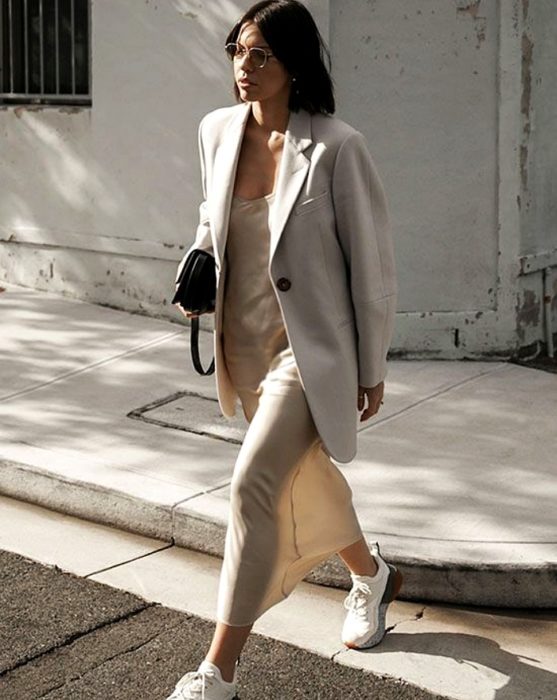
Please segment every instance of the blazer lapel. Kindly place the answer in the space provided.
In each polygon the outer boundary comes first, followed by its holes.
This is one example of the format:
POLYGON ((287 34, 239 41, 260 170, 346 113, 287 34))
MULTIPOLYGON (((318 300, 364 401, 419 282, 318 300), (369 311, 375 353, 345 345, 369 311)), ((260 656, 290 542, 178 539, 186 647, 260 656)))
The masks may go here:
POLYGON ((214 193, 214 209, 212 206, 216 241, 216 259, 221 268, 223 263, 229 222, 231 204, 236 176, 236 172, 244 133, 248 118, 251 112, 251 104, 246 102, 241 104, 231 120, 228 124, 226 132, 215 156, 213 185, 214 193))
MULTIPOLYGON (((270 261, 273 256, 289 216, 309 170, 310 161, 303 152, 311 145, 311 116, 305 109, 298 112, 290 112, 279 168, 274 200, 271 208, 269 224, 270 228, 270 261)), ((239 157, 247 120, 251 112, 251 103, 243 103, 228 125, 226 133, 216 152, 214 170, 214 207, 213 212, 216 241, 216 257, 221 268, 223 263, 229 224, 230 211, 239 157)))
POLYGON ((303 152, 312 144, 311 133, 311 115, 306 111, 302 109, 298 112, 291 112, 285 135, 274 199, 271 207, 270 228, 270 261, 272 259, 288 218, 308 173, 310 160, 303 152))

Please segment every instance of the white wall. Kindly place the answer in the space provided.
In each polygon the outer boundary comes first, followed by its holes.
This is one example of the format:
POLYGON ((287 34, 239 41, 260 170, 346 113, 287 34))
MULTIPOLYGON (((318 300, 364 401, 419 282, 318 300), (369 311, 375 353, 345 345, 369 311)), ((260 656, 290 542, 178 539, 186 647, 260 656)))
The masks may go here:
MULTIPOLYGON (((400 282, 399 313, 406 316, 398 321, 398 345, 453 356, 467 350, 488 349, 474 327, 496 304, 497 248, 496 169, 497 98, 496 93, 497 35, 498 27, 496 2, 481 9, 482 20, 444 0, 413 2, 405 0, 345 0, 331 3, 331 35, 340 114, 365 132, 390 196, 400 282), (458 338, 459 347, 455 347, 455 329, 459 329, 458 338)), ((487 343, 498 344, 494 333, 487 343)))
MULTIPOLYGON (((401 290, 393 350, 409 356, 470 357, 504 354, 542 337, 542 321, 520 311, 518 299, 527 277, 519 277, 522 254, 555 248, 555 188, 555 144, 555 97, 537 81, 554 79, 555 58, 552 46, 557 13, 549 0, 539 0, 528 16, 526 0, 422 0, 316 0, 307 2, 332 50, 338 115, 364 132, 386 186, 391 206, 401 290), (537 119, 535 131, 524 133, 524 31, 534 36, 530 120, 537 119), (519 159, 527 145, 529 211, 525 209, 524 164, 519 159)), ((222 48, 228 30, 251 2, 180 0, 118 0, 92 0, 92 108, 0 107, 3 158, 0 163, 0 276, 9 281, 131 310, 180 319, 169 303, 177 260, 192 241, 201 194, 197 147, 197 125, 204 112, 233 102, 230 67, 222 48)), ((528 276, 530 286, 539 287, 540 274, 528 276)))

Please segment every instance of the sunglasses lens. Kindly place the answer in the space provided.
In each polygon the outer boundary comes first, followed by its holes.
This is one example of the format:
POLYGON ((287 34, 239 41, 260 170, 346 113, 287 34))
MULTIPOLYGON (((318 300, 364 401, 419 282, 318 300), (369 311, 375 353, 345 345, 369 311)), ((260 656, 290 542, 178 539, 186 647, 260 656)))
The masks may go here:
MULTIPOLYGON (((249 59, 252 65, 256 68, 262 68, 266 62, 266 52, 262 49, 256 48, 252 48, 248 50, 249 55, 249 59)), ((242 60, 246 54, 246 50, 242 47, 235 43, 230 43, 225 46, 225 52, 230 60, 242 60)))
POLYGON ((255 68, 261 68, 265 64, 266 54, 264 50, 256 48, 250 49, 250 59, 255 68))

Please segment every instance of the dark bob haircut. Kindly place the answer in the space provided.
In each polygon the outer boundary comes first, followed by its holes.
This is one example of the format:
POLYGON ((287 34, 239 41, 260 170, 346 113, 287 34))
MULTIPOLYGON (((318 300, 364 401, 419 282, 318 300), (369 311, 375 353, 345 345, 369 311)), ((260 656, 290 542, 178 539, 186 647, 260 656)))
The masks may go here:
MULTIPOLYGON (((316 113, 333 114, 335 110, 335 103, 333 83, 330 73, 331 61, 329 52, 310 12, 302 3, 296 0, 264 0, 257 3, 245 12, 228 34, 225 44, 236 42, 243 24, 250 21, 256 24, 276 57, 284 66, 288 73, 297 80, 292 86, 288 108, 297 113, 301 107, 312 114, 316 113), (326 56, 328 68, 324 65, 326 56)), ((241 101, 238 86, 234 82, 234 91, 237 101, 241 101)))

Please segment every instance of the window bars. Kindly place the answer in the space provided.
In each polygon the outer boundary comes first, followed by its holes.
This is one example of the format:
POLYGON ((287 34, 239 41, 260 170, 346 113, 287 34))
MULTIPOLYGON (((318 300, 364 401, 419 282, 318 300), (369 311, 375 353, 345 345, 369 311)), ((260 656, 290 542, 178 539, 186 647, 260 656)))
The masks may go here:
POLYGON ((90 0, 0 0, 0 104, 91 104, 90 85, 90 0))

